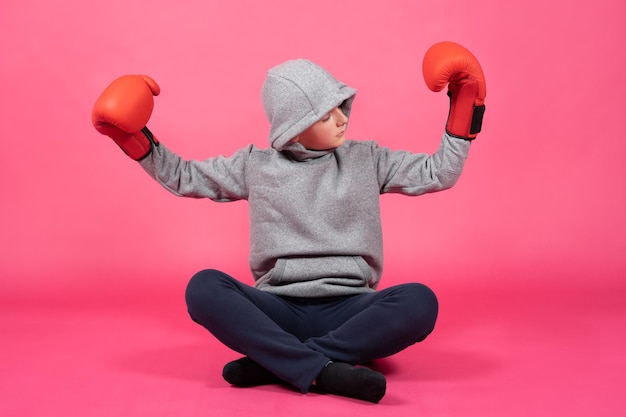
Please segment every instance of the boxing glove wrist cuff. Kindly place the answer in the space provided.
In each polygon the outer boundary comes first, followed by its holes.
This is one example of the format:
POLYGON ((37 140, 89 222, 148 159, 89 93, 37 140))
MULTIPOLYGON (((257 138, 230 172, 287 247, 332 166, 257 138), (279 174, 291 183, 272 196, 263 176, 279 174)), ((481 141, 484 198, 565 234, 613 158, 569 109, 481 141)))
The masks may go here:
POLYGON ((144 159, 151 154, 154 147, 159 145, 159 143, 157 139, 153 134, 148 128, 147 126, 142 128, 141 133, 138 134, 145 136, 148 140, 148 148, 145 153, 144 155, 137 157, 133 157, 136 161, 140 161, 144 159))
POLYGON ((127 156, 136 161, 140 161, 147 157, 151 153, 154 146, 158 146, 159 143, 157 139, 147 127, 143 127, 140 132, 128 135, 123 135, 116 131, 109 135, 114 141, 124 152, 127 156))
POLYGON ((485 110, 485 105, 478 106, 474 106, 474 109, 470 129, 470 135, 475 135, 471 138, 474 139, 477 134, 481 132, 482 127, 482 123, 485 110))
POLYGON ((450 109, 446 126, 446 131, 449 135, 466 140, 470 141, 474 140, 481 131, 485 108, 484 104, 477 105, 473 103, 469 103, 466 96, 458 95, 455 101, 452 94, 449 90, 447 94, 450 98, 450 109), (471 107, 470 111, 464 110, 471 107), (461 99, 458 97, 464 97, 461 99))

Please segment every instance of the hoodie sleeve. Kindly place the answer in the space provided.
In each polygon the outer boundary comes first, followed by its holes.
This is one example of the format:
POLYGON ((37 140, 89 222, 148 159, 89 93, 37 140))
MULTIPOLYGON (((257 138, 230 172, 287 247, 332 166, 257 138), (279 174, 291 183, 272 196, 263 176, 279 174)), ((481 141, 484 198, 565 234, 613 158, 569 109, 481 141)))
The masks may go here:
POLYGON ((422 153, 412 153, 404 151, 393 151, 386 148, 374 148, 374 155, 381 194, 386 193, 397 193, 414 196, 444 190, 453 186, 460 176, 470 148, 470 142, 444 134, 438 149, 434 154, 430 155, 422 153))
POLYGON ((218 156, 201 161, 191 160, 185 160, 161 144, 154 148, 151 154, 140 162, 141 167, 154 179, 170 192, 178 196, 197 198, 207 198, 219 202, 226 202, 247 199, 248 193, 246 179, 246 169, 253 146, 249 146, 240 150, 230 157, 218 156))

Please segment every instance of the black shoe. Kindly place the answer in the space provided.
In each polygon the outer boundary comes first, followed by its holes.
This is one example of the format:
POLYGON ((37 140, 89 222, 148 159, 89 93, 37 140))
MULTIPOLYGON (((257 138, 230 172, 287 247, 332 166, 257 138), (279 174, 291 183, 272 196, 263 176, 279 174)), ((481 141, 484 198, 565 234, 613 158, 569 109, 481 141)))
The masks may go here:
POLYGON ((323 392, 362 400, 377 403, 382 399, 386 391, 386 378, 380 373, 367 368, 360 367, 356 367, 346 363, 338 363, 330 362, 322 371, 316 379, 316 387, 323 392))
POLYGON ((225 365, 223 369, 223 378, 228 382, 233 385, 245 387, 273 384, 281 382, 280 379, 269 371, 247 357, 243 357, 243 358, 233 361, 225 365))

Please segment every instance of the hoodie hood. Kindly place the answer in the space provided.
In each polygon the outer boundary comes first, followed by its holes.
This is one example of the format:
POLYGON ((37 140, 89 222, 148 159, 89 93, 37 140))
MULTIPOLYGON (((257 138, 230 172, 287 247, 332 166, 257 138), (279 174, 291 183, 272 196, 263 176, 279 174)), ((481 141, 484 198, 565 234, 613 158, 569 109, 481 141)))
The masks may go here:
POLYGON ((345 115, 349 117, 356 90, 340 82, 324 69, 308 60, 302 59, 288 61, 269 70, 261 91, 264 109, 271 126, 269 136, 270 146, 280 151, 287 146, 290 141, 320 119, 335 107, 340 107, 345 115))

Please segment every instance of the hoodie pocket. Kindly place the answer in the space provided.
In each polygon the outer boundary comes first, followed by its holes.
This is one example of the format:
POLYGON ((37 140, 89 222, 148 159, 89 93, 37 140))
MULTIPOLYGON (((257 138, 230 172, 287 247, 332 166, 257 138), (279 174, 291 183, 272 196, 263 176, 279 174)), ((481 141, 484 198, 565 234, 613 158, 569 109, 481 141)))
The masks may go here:
POLYGON ((322 279, 329 283, 335 283, 338 285, 361 286, 366 286, 372 277, 372 273, 370 268, 366 261, 360 256, 326 256, 322 257, 291 257, 278 259, 272 272, 269 281, 270 285, 287 285, 293 283, 317 280, 322 279))

